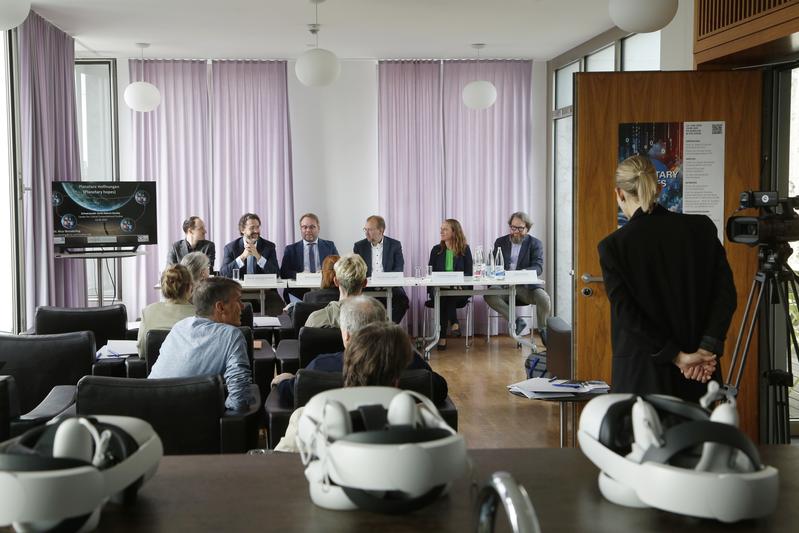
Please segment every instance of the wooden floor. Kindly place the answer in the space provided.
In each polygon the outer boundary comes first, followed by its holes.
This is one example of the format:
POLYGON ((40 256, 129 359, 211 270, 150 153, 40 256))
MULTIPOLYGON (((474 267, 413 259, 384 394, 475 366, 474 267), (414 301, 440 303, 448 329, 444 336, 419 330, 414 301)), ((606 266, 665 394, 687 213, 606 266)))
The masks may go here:
MULTIPOLYGON (((516 343, 507 336, 492 336, 489 343, 483 335, 474 339, 471 347, 467 349, 463 338, 449 338, 447 351, 432 351, 430 363, 434 370, 444 376, 448 383, 450 396, 458 409, 458 431, 464 435, 469 448, 508 448, 559 447, 559 406, 555 403, 529 400, 514 396, 507 392, 506 385, 525 379, 524 362, 529 349, 516 348, 516 343)), ((539 338, 538 345, 543 348, 539 338)))

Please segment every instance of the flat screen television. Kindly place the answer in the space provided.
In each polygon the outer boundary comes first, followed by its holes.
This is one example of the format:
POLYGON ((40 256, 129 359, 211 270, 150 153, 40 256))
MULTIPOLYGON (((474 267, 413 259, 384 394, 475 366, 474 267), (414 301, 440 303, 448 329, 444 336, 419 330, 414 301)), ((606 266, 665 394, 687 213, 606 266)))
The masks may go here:
POLYGON ((53 236, 56 249, 62 251, 108 247, 135 247, 157 243, 156 182, 90 181, 54 181, 52 185, 51 200, 53 212, 53 236))

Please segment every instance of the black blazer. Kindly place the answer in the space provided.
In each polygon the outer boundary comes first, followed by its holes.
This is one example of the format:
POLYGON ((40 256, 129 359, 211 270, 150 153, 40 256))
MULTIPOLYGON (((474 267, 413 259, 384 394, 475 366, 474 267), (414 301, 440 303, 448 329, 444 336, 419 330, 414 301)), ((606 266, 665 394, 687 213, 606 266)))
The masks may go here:
POLYGON ((706 392, 706 385, 684 378, 672 361, 679 351, 691 353, 702 347, 721 357, 723 345, 737 302, 732 274, 714 224, 704 215, 675 214, 656 204, 652 214, 647 214, 639 209, 623 227, 615 231, 599 243, 598 250, 605 285, 611 308, 611 338, 613 350, 612 375, 612 392, 655 393, 670 394, 695 402, 706 392))
MULTIPOLYGON (((521 243, 521 247, 517 261, 516 270, 535 270, 538 276, 542 275, 544 263, 544 255, 543 244, 539 239, 535 238, 530 235, 526 235, 521 243)), ((510 269, 512 243, 509 234, 496 239, 493 250, 500 248, 502 251, 505 271, 510 269)))
MULTIPOLYGON (((303 272, 304 268, 304 245, 302 239, 285 247, 284 253, 280 268, 280 279, 295 279, 298 272, 303 272)), ((339 255, 334 243, 328 240, 318 239, 317 250, 319 257, 320 268, 325 258, 329 255, 339 255)))
MULTIPOLYGON (((383 241, 382 263, 384 272, 403 272, 404 268, 404 261, 401 243, 397 240, 384 236, 383 241)), ((353 248, 353 252, 361 256, 366 263, 367 267, 367 277, 372 276, 372 245, 366 238, 355 243, 353 248)))
MULTIPOLYGON (((471 251, 469 246, 467 245, 463 255, 454 257, 453 266, 453 271, 462 271, 465 276, 473 276, 473 264, 471 251)), ((445 254, 442 250, 441 245, 437 244, 432 248, 429 260, 428 265, 433 266, 434 271, 445 271, 445 254)))
MULTIPOLYGON (((243 253, 244 249, 243 239, 241 237, 225 245, 222 265, 220 269, 220 275, 227 277, 232 277, 232 270, 237 268, 246 269, 246 262, 241 268, 236 261, 237 257, 243 253)), ((259 237, 256 243, 256 248, 261 255, 266 259, 266 264, 263 269, 256 264, 255 270, 257 274, 278 274, 278 265, 275 248, 275 244, 263 238, 259 237)))
POLYGON ((184 256, 191 252, 197 251, 205 253, 209 258, 210 270, 214 271, 215 253, 215 246, 213 242, 205 240, 199 241, 193 249, 189 251, 189 246, 186 239, 182 239, 172 244, 168 253, 167 266, 176 264, 180 262, 184 256))

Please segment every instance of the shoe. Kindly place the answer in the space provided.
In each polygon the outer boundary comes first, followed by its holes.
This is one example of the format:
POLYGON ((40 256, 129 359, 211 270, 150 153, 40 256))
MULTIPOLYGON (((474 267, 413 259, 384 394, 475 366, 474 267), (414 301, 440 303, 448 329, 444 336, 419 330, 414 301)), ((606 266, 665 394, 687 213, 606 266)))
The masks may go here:
POLYGON ((526 329, 527 325, 523 318, 519 317, 517 317, 515 321, 515 332, 517 336, 521 335, 524 331, 526 329))
POLYGON ((447 345, 446 340, 441 340, 437 345, 437 350, 440 351, 444 351, 447 349, 447 345))
POLYGON ((458 322, 456 322, 451 325, 450 333, 452 337, 460 337, 461 335, 460 327, 458 322))

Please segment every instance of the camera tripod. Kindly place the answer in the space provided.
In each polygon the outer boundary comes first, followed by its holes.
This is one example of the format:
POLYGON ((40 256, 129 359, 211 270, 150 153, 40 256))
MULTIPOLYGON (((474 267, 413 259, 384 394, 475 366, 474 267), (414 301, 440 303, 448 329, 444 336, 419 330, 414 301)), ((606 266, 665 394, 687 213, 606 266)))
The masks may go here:
POLYGON ((765 333, 765 346, 767 357, 767 367, 762 376, 767 384, 766 433, 766 444, 790 444, 789 405, 788 390, 793 384, 793 376, 791 370, 791 352, 799 356, 799 345, 791 320, 792 309, 799 317, 799 293, 797 289, 799 278, 789 266, 787 260, 793 252, 787 242, 778 244, 762 244, 760 250, 761 267, 754 277, 732 355, 725 385, 734 395, 738 393, 750 346, 754 329, 761 319, 764 327, 759 330, 765 333), (787 355, 786 360, 786 371, 776 365, 777 354, 771 342, 775 324, 770 304, 779 304, 784 314, 787 333, 786 340, 787 355), (739 354, 744 331, 746 335, 743 351, 739 354), (755 291, 759 289, 753 311, 752 304, 755 291), (740 355, 740 364, 736 371, 736 364, 740 355), (793 297, 793 301, 789 301, 789 294, 793 297))

